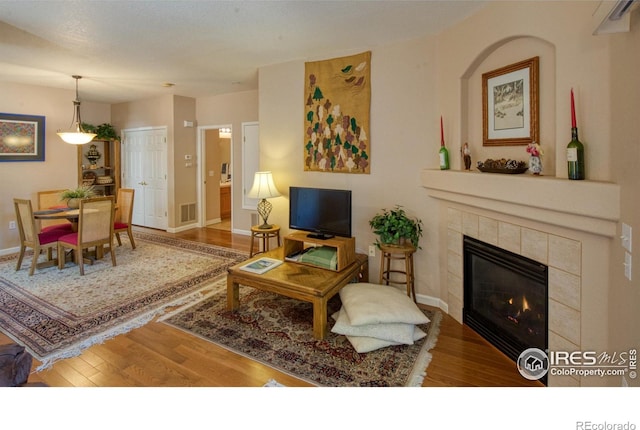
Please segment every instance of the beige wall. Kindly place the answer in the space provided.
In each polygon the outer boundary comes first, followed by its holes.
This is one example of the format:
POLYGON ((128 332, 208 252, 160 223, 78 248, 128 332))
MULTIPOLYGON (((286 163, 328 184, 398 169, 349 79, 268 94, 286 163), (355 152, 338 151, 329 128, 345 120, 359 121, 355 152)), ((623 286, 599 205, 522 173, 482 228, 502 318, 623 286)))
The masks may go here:
MULTIPOLYGON (((420 169, 429 166, 436 167, 438 162, 437 146, 439 142, 439 115, 436 96, 436 76, 435 39, 428 37, 378 48, 372 50, 372 75, 371 129, 369 137, 371 144, 371 173, 367 175, 360 174, 303 172, 304 120, 303 102, 304 74, 304 62, 300 61, 266 67, 260 70, 260 169, 273 171, 275 184, 284 195, 271 201, 274 207, 270 220, 288 229, 288 186, 314 186, 328 188, 349 189, 353 191, 353 235, 356 239, 356 248, 365 254, 375 239, 367 221, 380 210, 399 204, 411 215, 419 216, 425 223, 425 236, 421 242, 422 248, 415 255, 417 291, 423 295, 438 296, 436 272, 430 267, 439 260, 435 243, 437 225, 431 222, 437 215, 435 206, 428 204, 425 190, 420 184, 420 169)), ((378 278, 379 256, 370 260, 370 273, 372 281, 378 278)), ((336 52, 336 57, 357 53, 336 52)), ((320 58, 308 58, 313 62, 320 58)))
POLYGON ((135 129, 149 127, 167 127, 167 152, 168 156, 167 169, 168 174, 167 183, 168 197, 167 201, 168 217, 168 231, 174 231, 184 224, 180 222, 180 205, 196 202, 196 168, 195 164, 189 167, 185 165, 185 155, 192 155, 195 160, 196 148, 195 107, 195 99, 181 96, 168 95, 161 97, 112 105, 111 113, 113 126, 120 132, 127 129, 135 129), (184 127, 184 121, 194 122, 194 127, 184 127))
MULTIPOLYGON (((190 221, 180 222, 180 209, 182 205, 198 202, 197 189, 197 159, 196 138, 197 134, 196 121, 196 106, 195 99, 187 97, 174 96, 174 111, 173 115, 174 133, 174 149, 173 158, 169 157, 174 163, 174 192, 170 193, 169 202, 173 197, 174 201, 173 214, 175 221, 168 226, 177 228, 187 225, 193 225, 190 221), (189 167, 185 162, 185 155, 191 155, 193 161, 189 167), (193 123, 193 127, 185 127, 185 121, 193 123)), ((173 211, 170 204, 169 211, 173 211)))
POLYGON ((121 136, 123 130, 127 130, 151 127, 167 127, 167 151, 168 157, 167 168, 168 182, 167 180, 168 196, 167 202, 168 216, 168 227, 175 227, 175 201, 173 197, 175 192, 175 172, 173 160, 175 152, 174 147, 174 129, 173 116, 174 104, 172 95, 160 97, 132 102, 115 104, 111 106, 111 123, 121 136))
MULTIPOLYGON (((0 112, 30 115, 40 115, 45 117, 45 162, 0 162, 0 255, 17 250, 19 238, 18 231, 8 229, 9 221, 16 219, 13 204, 13 198, 30 198, 35 205, 38 190, 63 189, 77 186, 77 148, 62 141, 56 134, 57 129, 69 129, 73 116, 73 101, 75 97, 75 91, 5 83, 0 82, 0 112)), ((110 121, 110 107, 106 104, 81 102, 82 121, 95 125, 110 121)))
MULTIPOLYGON (((242 156, 241 133, 241 123, 257 121, 257 90, 195 99, 184 97, 168 95, 164 97, 113 105, 112 110, 112 122, 118 130, 125 129, 158 126, 167 126, 168 140, 168 218, 169 232, 190 227, 194 223, 179 223, 180 205, 198 202, 197 189, 198 176, 197 166, 197 133, 198 127, 232 126, 232 172, 240 172, 242 156), (192 155, 194 162, 190 167, 185 166, 184 155, 192 155), (184 121, 192 121, 195 127, 184 127, 184 121)), ((242 210, 241 203, 242 190, 240 186, 233 186, 232 209, 234 229, 241 232, 250 230, 250 211, 242 210)))
MULTIPOLYGON (((217 96, 196 98, 197 123, 199 127, 225 127, 231 125, 232 131, 231 147, 232 179, 232 224, 235 232, 246 233, 250 231, 252 210, 242 209, 242 185, 241 181, 242 161, 242 123, 258 121, 258 91, 248 91, 217 96)), ((220 167, 218 166, 214 169, 219 173, 220 167)))
MULTIPOLYGON (((450 142, 458 145, 468 134, 473 150, 480 150, 482 132, 480 83, 481 74, 517 61, 540 55, 541 73, 540 81, 542 146, 549 149, 542 162, 556 167, 556 171, 545 168, 544 174, 566 178, 565 145, 571 140, 570 123, 570 90, 574 87, 579 134, 585 146, 587 178, 595 180, 610 180, 609 121, 609 77, 611 70, 608 61, 608 37, 592 37, 591 16, 598 2, 571 1, 553 2, 495 2, 458 25, 438 36, 438 97, 444 116, 453 123, 450 142), (461 77, 469 76, 469 94, 464 94, 461 77), (467 122, 462 121, 466 109, 469 113, 467 122)), ((479 157, 492 155, 496 157, 505 154, 522 159, 527 158, 523 148, 485 148, 479 157)), ((454 165, 459 166, 459 152, 451 151, 454 155, 454 165)))
MULTIPOLYGON (((636 237, 640 237, 640 200, 638 196, 638 184, 640 184, 640 141, 638 137, 638 121, 640 117, 640 80, 637 75, 640 68, 640 55, 638 55, 640 44, 640 8, 632 16, 632 32, 607 36, 611 43, 611 52, 608 66, 611 70, 610 87, 611 112, 607 120, 611 124, 609 139, 610 143, 612 172, 611 179, 621 185, 621 221, 632 226, 636 237)), ((617 239, 613 242, 610 264, 612 268, 609 299, 609 311, 610 317, 609 332, 611 349, 619 351, 640 345, 640 318, 639 314, 640 302, 640 242, 635 239, 632 253, 632 281, 627 280, 623 273, 624 250, 617 239)), ((636 379, 628 381, 631 386, 639 386, 640 382, 636 379)), ((620 224, 617 233, 621 234, 620 224)))

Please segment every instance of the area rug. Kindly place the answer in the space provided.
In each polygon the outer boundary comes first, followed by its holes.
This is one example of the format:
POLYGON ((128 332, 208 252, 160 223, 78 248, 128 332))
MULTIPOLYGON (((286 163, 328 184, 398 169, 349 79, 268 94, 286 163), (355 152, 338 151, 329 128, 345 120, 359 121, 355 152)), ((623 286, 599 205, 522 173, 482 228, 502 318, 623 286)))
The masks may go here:
MULTIPOLYGON (((428 351, 435 345, 442 315, 439 311, 423 311, 432 322, 419 326, 428 335, 414 344, 388 347, 364 354, 357 353, 345 337, 330 332, 325 340, 315 340, 312 328, 313 311, 312 304, 248 287, 240 287, 240 309, 236 312, 226 311, 226 291, 220 292, 187 309, 161 319, 166 323, 210 341, 232 351, 318 386, 338 387, 357 386, 367 387, 384 386, 418 386, 422 384, 431 355, 428 351)), ((341 308, 340 299, 337 295, 328 302, 329 316, 341 308)), ((330 319, 328 327, 332 327, 334 321, 330 319)))
POLYGON ((55 360, 78 355, 85 348, 145 324, 163 313, 167 308, 200 301, 215 284, 225 284, 227 268, 248 258, 246 253, 226 248, 159 235, 135 232, 136 249, 132 250, 127 238, 123 237, 123 246, 115 246, 117 264, 114 268, 109 257, 97 261, 92 265, 85 265, 85 276, 80 276, 78 266, 69 262, 62 271, 55 267, 36 270, 33 276, 28 276, 32 255, 27 255, 20 271, 15 271, 16 255, 0 257, 0 329, 15 341, 25 346, 42 364, 37 370, 49 367, 55 360))

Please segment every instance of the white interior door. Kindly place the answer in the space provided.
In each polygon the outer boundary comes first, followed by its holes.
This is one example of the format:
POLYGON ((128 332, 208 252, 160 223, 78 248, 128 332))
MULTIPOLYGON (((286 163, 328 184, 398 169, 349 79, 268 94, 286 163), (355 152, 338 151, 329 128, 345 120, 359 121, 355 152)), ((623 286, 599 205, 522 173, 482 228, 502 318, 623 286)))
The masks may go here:
POLYGON ((167 151, 166 128, 155 128, 153 129, 127 130, 123 133, 122 156, 123 187, 135 189, 133 224, 153 228, 166 230, 168 225, 167 218, 167 151))

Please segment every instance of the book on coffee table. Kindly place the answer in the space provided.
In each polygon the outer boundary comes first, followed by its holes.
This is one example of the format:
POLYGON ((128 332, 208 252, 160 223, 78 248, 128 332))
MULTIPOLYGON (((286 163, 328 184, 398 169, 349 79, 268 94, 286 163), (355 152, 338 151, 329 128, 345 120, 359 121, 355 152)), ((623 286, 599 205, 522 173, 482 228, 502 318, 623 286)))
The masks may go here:
POLYGON ((262 274, 282 264, 284 261, 266 257, 264 257, 239 267, 239 269, 258 274, 262 274))

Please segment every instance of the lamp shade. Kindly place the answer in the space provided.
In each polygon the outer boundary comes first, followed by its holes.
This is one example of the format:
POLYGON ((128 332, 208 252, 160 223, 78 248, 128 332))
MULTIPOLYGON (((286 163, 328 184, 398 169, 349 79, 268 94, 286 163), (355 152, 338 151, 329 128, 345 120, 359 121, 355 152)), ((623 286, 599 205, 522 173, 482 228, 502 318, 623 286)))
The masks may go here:
POLYGON ((59 132, 57 133, 64 142, 71 144, 80 145, 85 144, 91 141, 97 134, 82 132, 59 132))
POLYGON ((87 132, 83 129, 80 111, 80 102, 78 94, 78 80, 83 77, 78 75, 72 75, 76 82, 76 98, 73 102, 74 106, 74 114, 72 122, 72 126, 75 122, 75 128, 68 131, 58 130, 57 133, 63 141, 70 144, 79 145, 86 144, 95 138, 97 134, 87 132))
POLYGON ((248 192, 247 197, 251 198, 262 199, 277 197, 281 195, 275 186, 272 175, 271 171, 264 171, 260 172, 255 173, 253 185, 250 191, 248 192))

